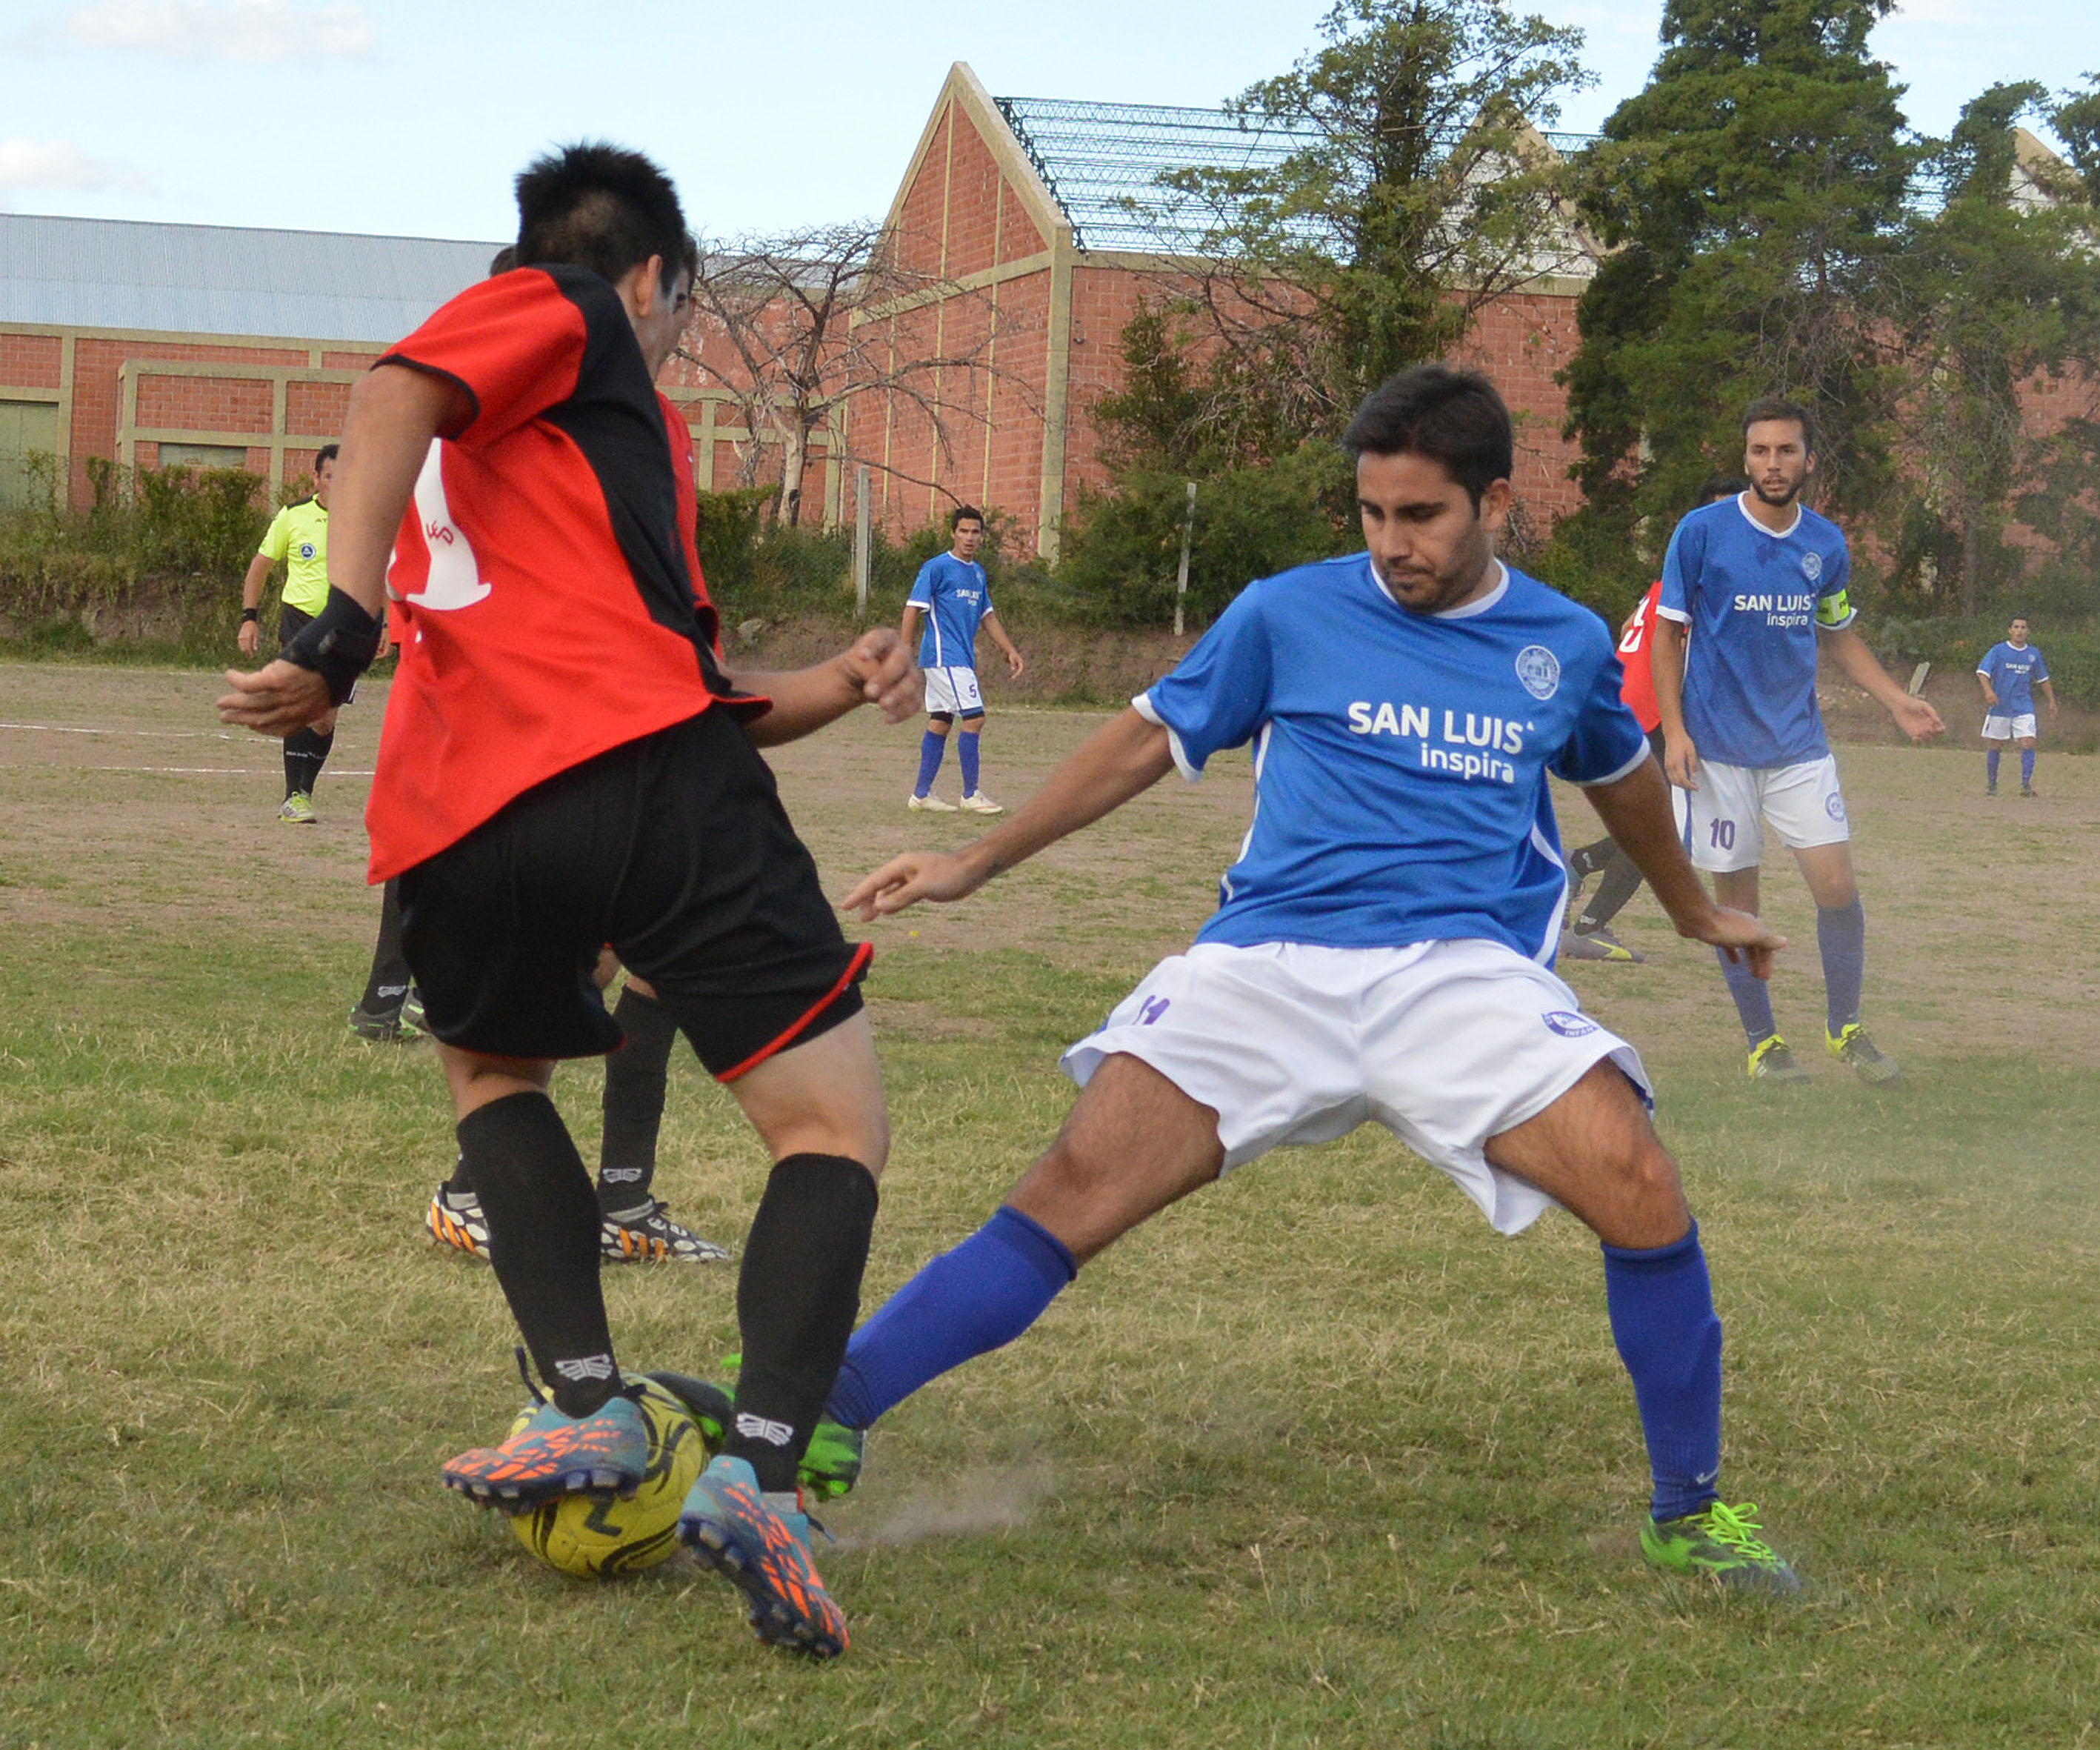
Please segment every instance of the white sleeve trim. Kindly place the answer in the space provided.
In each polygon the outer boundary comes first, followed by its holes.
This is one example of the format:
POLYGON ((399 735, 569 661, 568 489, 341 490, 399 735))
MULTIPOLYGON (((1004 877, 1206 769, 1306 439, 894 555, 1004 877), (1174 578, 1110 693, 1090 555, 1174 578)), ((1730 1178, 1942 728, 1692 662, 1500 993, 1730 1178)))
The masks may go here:
POLYGON ((1652 758, 1652 750, 1644 737, 1639 751, 1621 767, 1607 776, 1591 779, 1574 780, 1579 788, 1586 788, 1602 786, 1621 781, 1639 770, 1644 762, 1652 758))
POLYGON ((1203 774, 1202 767, 1191 762, 1178 732, 1165 722, 1149 697, 1149 692, 1143 692, 1132 697, 1131 705, 1146 721, 1167 730, 1171 754, 1181 776, 1190 784, 1201 782, 1203 774))
POLYGON ((1656 611, 1658 616, 1681 625, 1689 625, 1692 616, 1688 611, 1673 608, 1664 605, 1658 600, 1656 611))

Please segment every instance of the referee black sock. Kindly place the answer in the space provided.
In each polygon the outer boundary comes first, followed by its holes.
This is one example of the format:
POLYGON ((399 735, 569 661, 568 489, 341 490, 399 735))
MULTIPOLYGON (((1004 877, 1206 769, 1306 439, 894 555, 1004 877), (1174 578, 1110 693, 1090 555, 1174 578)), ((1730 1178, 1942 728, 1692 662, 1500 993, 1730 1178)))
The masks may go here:
POLYGON ((611 1017, 626 1036, 624 1045, 607 1056, 602 1103, 603 1127, 598 1191, 602 1210, 607 1216, 629 1212, 649 1200, 655 1164, 658 1137, 665 1101, 668 1059, 677 1034, 677 1023, 664 1005, 635 989, 631 983, 621 995, 611 1017))
POLYGON ((303 792, 311 797, 333 745, 333 732, 324 735, 309 727, 295 732, 285 740, 284 756, 287 798, 296 792, 303 792))
POLYGON ((805 1152, 784 1158, 774 1167, 746 1244, 737 1295, 743 1357, 732 1423, 722 1451, 752 1464, 761 1490, 782 1492, 796 1487, 796 1471, 839 1369, 854 1321, 877 1199, 876 1181, 865 1166, 849 1158, 805 1152))
POLYGON ((575 1417, 595 1412, 619 1385, 599 1278, 599 1213, 588 1173, 551 1100, 544 1092, 522 1092, 498 1099, 470 1113, 457 1126, 463 1171, 479 1194, 490 1235, 492 1265, 536 1367, 562 1412, 575 1417))

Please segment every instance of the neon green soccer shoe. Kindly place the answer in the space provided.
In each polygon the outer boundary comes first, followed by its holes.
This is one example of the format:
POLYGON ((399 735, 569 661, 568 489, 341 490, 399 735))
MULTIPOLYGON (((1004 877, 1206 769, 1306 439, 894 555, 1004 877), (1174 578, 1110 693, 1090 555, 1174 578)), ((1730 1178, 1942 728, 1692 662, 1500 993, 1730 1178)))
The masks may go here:
POLYGON ((1750 1079, 1781 1085, 1804 1083, 1811 1079, 1780 1036, 1774 1033, 1749 1050, 1746 1072, 1750 1079))
MULTIPOLYGON (((847 1427, 832 1420, 819 1421, 797 1469, 797 1483, 810 1498, 819 1500, 836 1500, 849 1493, 858 1480, 865 1463, 866 1431, 847 1427)), ((704 1450, 711 1461, 724 1445, 733 1412, 732 1394, 721 1386, 670 1371, 655 1370, 646 1376, 685 1402, 700 1430, 704 1450)), ((725 1358, 725 1370, 733 1371, 739 1357, 725 1358)))
POLYGON ((285 824, 317 824, 318 817, 308 793, 302 791, 295 791, 284 801, 278 812, 278 820, 285 824))
POLYGON ((1882 1085, 1899 1080, 1901 1073, 1897 1063, 1874 1045, 1858 1022, 1848 1023, 1834 1036, 1825 1032, 1826 1047, 1831 1056, 1855 1070, 1863 1081, 1870 1085, 1882 1085))
POLYGON ((1754 1503, 1732 1507, 1717 1500, 1697 1514, 1662 1522, 1644 1519, 1641 1534, 1642 1553, 1651 1565, 1666 1572, 1694 1576, 1710 1575, 1729 1589, 1773 1595, 1792 1595, 1802 1591, 1802 1581, 1785 1558, 1759 1537, 1758 1509, 1754 1503))

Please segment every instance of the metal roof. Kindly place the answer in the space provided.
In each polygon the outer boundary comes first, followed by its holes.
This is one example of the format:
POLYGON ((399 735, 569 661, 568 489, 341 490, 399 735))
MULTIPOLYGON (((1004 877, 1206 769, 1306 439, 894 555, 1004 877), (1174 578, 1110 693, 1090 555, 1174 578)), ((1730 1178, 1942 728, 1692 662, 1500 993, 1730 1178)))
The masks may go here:
MULTIPOLYGON (((1326 136, 1314 130, 1246 118, 1221 109, 1002 96, 993 100, 1021 146, 1062 210, 1081 249, 1200 253, 1219 216, 1207 205, 1164 185, 1162 177, 1186 169, 1268 170, 1278 166, 1291 155, 1326 143, 1326 136)), ((1554 133, 1544 136, 1557 150, 1568 153, 1588 143, 1591 136, 1554 133)))
POLYGON ((443 302, 484 276, 496 243, 0 214, 0 321, 31 325, 385 343, 408 334, 443 302))

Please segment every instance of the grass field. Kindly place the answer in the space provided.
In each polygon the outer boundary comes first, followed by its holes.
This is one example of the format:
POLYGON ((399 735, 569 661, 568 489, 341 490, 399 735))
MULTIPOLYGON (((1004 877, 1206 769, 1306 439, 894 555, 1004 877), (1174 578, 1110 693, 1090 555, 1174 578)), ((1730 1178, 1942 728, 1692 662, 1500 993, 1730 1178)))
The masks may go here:
MULTIPOLYGON (((443 1458, 499 1432, 518 1400, 509 1324, 488 1272, 423 1240, 421 1208, 451 1159, 450 1125, 426 1051, 355 1045, 343 1030, 376 922, 359 825, 378 700, 347 712, 315 830, 278 828, 273 749, 215 736, 213 678, 181 672, 0 666, 0 1745, 1124 1745, 2066 1746, 2100 1742, 2100 1050, 2094 1040, 2100 761, 2045 758, 2040 802, 1982 799, 1979 753, 1842 749, 1870 922, 1869 1019, 1909 1078, 1872 1094, 1827 1063, 1789 1099, 1752 1091, 1710 956, 1674 940, 1645 897, 1626 917, 1650 965, 1572 969, 1587 1002, 1646 1053, 1713 1259, 1731 1363, 1726 1488, 1753 1501, 1813 1584, 1794 1606, 1733 1601, 1645 1572, 1635 1545, 1645 1476, 1629 1390, 1610 1346, 1595 1245, 1564 1216, 1509 1242, 1382 1133, 1273 1158, 1175 1210, 1100 1260, 1023 1342, 933 1385, 885 1424, 823 1566, 854 1623, 851 1656, 815 1668, 759 1650, 726 1589, 686 1562, 603 1588, 562 1580, 435 1483, 443 1458)), ((885 923, 871 987, 898 1131, 869 1280, 871 1302, 986 1214, 1065 1109, 1054 1055, 1198 922, 1246 815, 1246 767, 1224 761, 1202 787, 1169 784, 958 908, 885 923)), ((968 824, 902 812, 916 735, 857 720, 777 762, 833 890, 893 849, 966 837, 968 824)), ((726 1098, 686 1062, 675 1071, 659 1189, 703 1232, 739 1237, 762 1168, 726 1098)), ((704 1370, 735 1341, 731 1273, 665 1267, 609 1277, 615 1332, 629 1363, 704 1370)), ((986 787, 1018 798, 1095 719, 1048 712, 994 718, 986 787)), ((1771 911, 1800 944, 1777 983, 1781 1025, 1812 1045, 1820 1013, 1808 901, 1791 877, 1772 882, 1771 911)), ((590 1153, 599 1071, 578 1066, 556 1088, 590 1153)))

